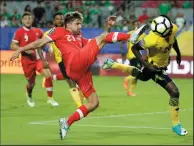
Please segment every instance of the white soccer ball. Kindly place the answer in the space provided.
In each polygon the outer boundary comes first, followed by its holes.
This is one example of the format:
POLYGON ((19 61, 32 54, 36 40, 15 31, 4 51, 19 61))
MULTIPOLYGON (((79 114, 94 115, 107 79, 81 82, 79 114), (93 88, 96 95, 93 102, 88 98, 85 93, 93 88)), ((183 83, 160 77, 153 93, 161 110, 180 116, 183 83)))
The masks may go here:
POLYGON ((172 25, 170 21, 165 17, 163 16, 159 16, 152 20, 151 26, 151 30, 158 35, 162 36, 163 37, 167 35, 171 30, 172 29, 172 25))

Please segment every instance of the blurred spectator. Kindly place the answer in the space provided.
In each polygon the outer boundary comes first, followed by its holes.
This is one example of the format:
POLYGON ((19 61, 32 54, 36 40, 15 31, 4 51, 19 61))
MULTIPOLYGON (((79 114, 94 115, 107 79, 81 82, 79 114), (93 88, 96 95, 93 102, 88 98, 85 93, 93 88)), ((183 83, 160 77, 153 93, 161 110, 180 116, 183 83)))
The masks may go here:
POLYGON ((186 21, 184 17, 184 15, 185 14, 181 13, 178 12, 176 16, 176 21, 175 19, 176 23, 177 27, 178 25, 179 30, 183 30, 185 25, 186 25, 186 21))
POLYGON ((0 15, 0 23, 1 25, 0 26, 3 27, 8 27, 9 25, 9 23, 7 19, 2 15, 1 17, 0 15))
POLYGON ((52 21, 53 20, 52 16, 53 18, 53 7, 50 2, 51 1, 47 1, 46 3, 45 1, 45 12, 46 10, 45 16, 45 20, 48 21, 52 21))
POLYGON ((66 5, 62 12, 64 15, 69 12, 75 11, 74 10, 74 8, 72 6, 72 2, 69 1, 66 5))
POLYGON ((91 23, 92 27, 99 28, 100 27, 99 24, 98 20, 99 18, 100 13, 100 9, 98 4, 93 4, 93 7, 90 8, 89 13, 89 14, 91 18, 91 23))
POLYGON ((18 20, 15 15, 12 15, 12 17, 10 23, 10 27, 20 27, 19 21, 18 20))
POLYGON ((84 25, 84 27, 91 27, 91 23, 90 23, 92 20, 90 16, 89 11, 88 9, 85 9, 85 11, 83 11, 84 25))
POLYGON ((26 11, 32 13, 32 10, 30 5, 26 5, 24 9, 24 11, 26 11))
POLYGON ((19 20, 21 19, 21 14, 19 14, 17 9, 15 8, 13 12, 12 19, 14 15, 18 21, 19 20))
POLYGON ((9 12, 8 14, 6 7, 3 7, 3 13, 1 14, 4 18, 5 19, 10 20, 11 18, 11 16, 9 12))
POLYGON ((122 25, 123 23, 122 31, 129 31, 128 21, 127 20, 123 20, 123 21, 122 25))
POLYGON ((53 22, 51 21, 47 21, 46 26, 46 28, 52 28, 53 26, 53 22))
POLYGON ((43 18, 44 13, 45 15, 45 9, 41 6, 41 2, 37 1, 37 5, 33 10, 33 11, 35 18, 35 22, 37 23, 41 23, 39 22, 44 20, 42 20, 43 18))
POLYGON ((189 1, 185 1, 182 6, 182 8, 189 9, 187 8, 192 8, 192 3, 189 1))
POLYGON ((101 1, 100 12, 100 14, 101 18, 100 16, 101 21, 100 19, 101 25, 102 27, 104 23, 107 18, 107 17, 111 15, 111 11, 110 13, 109 9, 106 9, 108 8, 104 5, 105 3, 105 1, 101 1))
POLYGON ((138 21, 143 24, 143 23, 147 23, 146 22, 149 18, 149 16, 147 14, 147 9, 144 9, 143 12, 143 14, 138 17, 138 21))
POLYGON ((167 15, 168 13, 172 8, 170 3, 168 2, 170 1, 164 1, 159 5, 158 10, 159 8, 159 14, 162 15, 167 15))

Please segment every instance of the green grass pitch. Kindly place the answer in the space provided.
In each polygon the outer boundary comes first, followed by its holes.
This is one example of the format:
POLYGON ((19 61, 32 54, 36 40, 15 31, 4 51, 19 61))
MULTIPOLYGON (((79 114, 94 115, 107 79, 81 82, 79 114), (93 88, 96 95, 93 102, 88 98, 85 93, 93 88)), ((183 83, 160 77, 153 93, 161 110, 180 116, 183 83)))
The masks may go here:
POLYGON ((58 119, 61 117, 66 117, 76 110, 76 106, 70 96, 68 87, 65 81, 54 81, 54 97, 60 103, 59 107, 54 108, 46 103, 47 98, 45 90, 41 87, 42 77, 38 76, 36 80, 36 85, 34 89, 33 96, 36 103, 36 108, 31 108, 27 106, 25 94, 25 87, 26 81, 23 75, 1 75, 1 144, 39 144, 54 145, 61 144, 65 145, 76 144, 80 145, 81 144, 123 144, 132 145, 137 144, 141 145, 145 144, 164 145, 193 145, 193 85, 191 79, 175 79, 175 82, 178 86, 180 90, 180 120, 183 125, 188 131, 188 135, 184 136, 177 136, 171 129, 171 120, 168 102, 169 97, 165 91, 151 80, 147 82, 138 82, 137 88, 135 89, 136 97, 129 97, 127 96, 123 87, 123 77, 104 77, 94 76, 94 82, 100 101, 100 105, 98 109, 92 113, 85 119, 73 124, 65 140, 60 140, 59 136, 58 119))

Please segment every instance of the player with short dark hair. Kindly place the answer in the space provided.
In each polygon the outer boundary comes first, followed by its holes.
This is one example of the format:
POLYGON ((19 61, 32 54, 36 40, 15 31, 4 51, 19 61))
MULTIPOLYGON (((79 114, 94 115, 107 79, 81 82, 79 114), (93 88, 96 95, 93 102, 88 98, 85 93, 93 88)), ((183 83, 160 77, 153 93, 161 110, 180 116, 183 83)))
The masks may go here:
MULTIPOLYGON (((55 75, 53 75, 54 80, 66 80, 69 86, 69 90, 72 98, 76 104, 78 108, 83 104, 83 98, 81 91, 77 86, 75 82, 70 79, 67 74, 66 71, 62 58, 61 52, 57 47, 53 41, 52 43, 50 43, 46 44, 50 51, 50 52, 54 54, 56 62, 57 62, 60 69, 61 73, 59 73, 55 75)), ((44 35, 45 36, 49 35, 57 27, 63 27, 64 23, 64 17, 62 13, 58 12, 53 15, 53 21, 54 27, 45 32, 44 35)), ((41 60, 45 61, 44 57, 42 56, 41 60)))
MULTIPOLYGON (((110 33, 111 28, 115 24, 116 20, 116 16, 110 16, 105 24, 104 32, 100 35, 93 39, 89 40, 83 37, 82 36, 81 31, 83 19, 82 18, 82 14, 76 11, 74 12, 70 12, 66 14, 64 18, 65 20, 70 19, 65 23, 65 28, 61 27, 55 28, 55 30, 45 38, 36 41, 16 51, 11 58, 11 60, 16 59, 21 52, 35 48, 40 47, 49 42, 54 41, 57 47, 60 49, 66 70, 68 76, 78 84, 81 90, 88 102, 80 107, 69 117, 67 121, 63 118, 59 119, 60 127, 60 133, 61 139, 64 139, 67 133, 70 126, 75 122, 87 116, 91 112, 95 110, 99 105, 99 100, 94 87, 92 77, 92 72, 89 70, 91 66, 95 61, 99 52, 106 44, 129 39, 130 35, 124 33, 114 32, 110 33), (76 19, 73 17, 75 15, 76 19)), ((145 25, 131 35, 131 41, 136 41, 139 36, 144 31, 145 25)), ((135 67, 131 66, 128 71, 130 73, 140 71, 135 67)))
MULTIPOLYGON (((53 102, 50 104, 53 106, 58 106, 58 104, 53 98, 50 89, 52 85, 52 81, 49 76, 51 76, 50 75, 48 71, 49 70, 43 69, 43 65, 38 52, 37 49, 35 50, 31 50, 23 52, 21 58, 22 67, 24 72, 24 74, 28 82, 28 83, 26 86, 27 93, 26 94, 27 98, 27 102, 30 107, 34 107, 35 105, 35 103, 33 99, 32 98, 32 91, 34 87, 35 83, 36 73, 37 72, 41 73, 45 78, 46 76, 46 88, 48 97, 48 101, 52 100, 53 102)), ((11 44, 11 49, 16 50, 17 50, 21 47, 25 46, 30 43, 38 39, 42 38, 43 34, 42 30, 38 28, 34 28, 32 27, 33 17, 31 13, 29 12, 24 12, 22 16, 22 22, 23 26, 16 31, 13 37, 11 44)))

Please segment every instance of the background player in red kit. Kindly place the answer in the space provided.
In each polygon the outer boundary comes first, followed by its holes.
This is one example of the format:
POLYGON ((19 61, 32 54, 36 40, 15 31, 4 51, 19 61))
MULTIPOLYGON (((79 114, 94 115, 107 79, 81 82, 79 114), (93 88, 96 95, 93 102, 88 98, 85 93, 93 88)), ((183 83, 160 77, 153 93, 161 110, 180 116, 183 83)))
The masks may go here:
MULTIPOLYGON (((43 74, 46 78, 45 84, 47 92, 48 97, 48 101, 51 105, 56 106, 58 106, 58 104, 52 97, 52 90, 50 90, 52 87, 52 80, 48 71, 49 70, 43 69, 43 65, 37 52, 37 50, 30 50, 22 53, 21 61, 24 74, 28 82, 26 86, 27 94, 26 92, 27 98, 27 102, 30 107, 34 107, 35 105, 35 103, 33 99, 32 98, 32 91, 35 85, 36 71, 43 74)), ((11 45, 11 49, 16 50, 18 50, 20 46, 21 47, 25 46, 30 43, 38 39, 42 38, 43 34, 42 30, 38 28, 32 28, 33 17, 31 13, 25 11, 22 17, 22 22, 23 26, 16 31, 13 38, 11 45)))
MULTIPOLYGON (((105 29, 103 33, 95 38, 89 41, 81 36, 81 32, 83 17, 79 12, 68 12, 64 17, 65 27, 59 27, 54 29, 53 33, 48 35, 48 37, 38 40, 26 46, 21 48, 14 53, 11 59, 12 60, 16 59, 20 52, 31 49, 40 47, 44 45, 49 42, 54 41, 56 45, 60 50, 66 67, 67 74, 72 80, 76 81, 84 95, 87 99, 88 103, 80 107, 69 117, 67 121, 63 118, 59 119, 60 127, 60 133, 61 139, 64 139, 71 124, 75 122, 88 115, 88 113, 93 111, 98 107, 99 103, 98 97, 94 88, 92 78, 92 74, 89 69, 93 63, 94 63, 99 52, 104 46, 108 42, 110 43, 129 39, 130 35, 122 33, 109 33, 111 28, 115 23, 117 17, 113 16, 109 17, 105 25, 105 29)), ((137 40, 138 36, 142 33, 141 29, 145 27, 142 27, 136 31, 133 36, 134 40, 137 40)), ((129 75, 140 70, 134 67, 130 67, 128 71, 129 75)))

